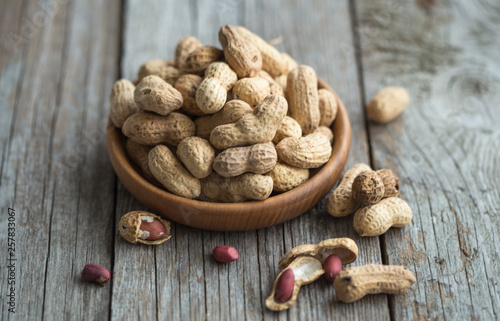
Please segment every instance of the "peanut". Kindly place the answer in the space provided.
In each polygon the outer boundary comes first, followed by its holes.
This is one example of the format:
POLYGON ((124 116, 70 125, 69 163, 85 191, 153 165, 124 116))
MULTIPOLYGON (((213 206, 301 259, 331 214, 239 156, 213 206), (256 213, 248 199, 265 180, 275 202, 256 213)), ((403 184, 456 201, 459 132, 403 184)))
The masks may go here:
POLYGON ((150 113, 140 112, 129 117, 122 127, 123 134, 133 140, 140 144, 151 146, 164 143, 169 145, 176 146, 183 139, 194 135, 195 131, 195 126, 192 120, 185 115, 173 112, 167 116, 162 116, 150 113))
POLYGON ((396 294, 406 292, 416 280, 412 272, 404 266, 370 264, 362 266, 348 268, 340 272, 335 279, 334 286, 337 300, 348 303, 358 300, 368 294, 376 294, 381 293, 396 294))
POLYGON ((340 258, 343 265, 354 262, 356 260, 358 252, 358 247, 352 238, 333 238, 324 240, 317 244, 308 244, 300 245, 288 251, 280 260, 278 266, 279 269, 283 269, 290 265, 296 258, 304 256, 309 257, 313 257, 322 263, 324 263, 326 259, 332 255, 335 255, 340 258))
POLYGON ((287 80, 287 95, 291 116, 300 124, 304 134, 310 134, 319 126, 320 116, 317 84, 317 77, 315 71, 309 66, 302 65, 289 72, 287 80))
POLYGON ((110 117, 111 121, 116 128, 121 128, 128 117, 129 117, 138 111, 138 107, 135 102, 134 98, 134 94, 135 86, 129 81, 125 79, 120 79, 114 83, 110 96, 110 117))
POLYGON ((390 197, 395 197, 399 195, 399 186, 400 182, 399 177, 395 176, 395 175, 391 170, 387 169, 383 169, 376 171, 376 172, 382 180, 384 184, 384 186, 385 192, 383 197, 385 198, 390 197))
POLYGON ((211 64, 206 70, 205 77, 197 89, 196 94, 196 102, 201 111, 207 114, 212 114, 220 110, 226 102, 227 96, 227 91, 231 89, 234 84, 237 80, 237 75, 231 68, 229 65, 220 62, 211 64))
POLYGON ((287 97, 287 78, 288 74, 285 74, 278 76, 274 78, 275 82, 281 87, 284 93, 284 96, 287 97))
POLYGON ((395 197, 391 197, 383 200, 376 204, 367 206, 360 209, 355 213, 354 218, 353 225, 356 231, 362 236, 377 236, 383 234, 391 227, 401 228, 407 226, 412 221, 412 211, 408 204, 405 201, 395 197))
POLYGON ((280 159, 290 165, 301 168, 317 168, 329 161, 332 151, 332 147, 329 140, 322 134, 314 133, 306 136, 297 138, 293 137, 284 138, 276 147, 276 150, 280 159))
POLYGON ((332 144, 334 139, 334 135, 332 131, 329 127, 324 126, 320 126, 314 130, 313 133, 318 133, 324 135, 330 142, 330 144, 332 144))
POLYGON ((212 170, 212 166, 215 156, 215 152, 214 150, 207 140, 193 136, 192 137, 188 137, 182 140, 177 147, 176 154, 179 159, 194 177, 199 179, 207 177, 212 170))
POLYGON ((266 175, 270 176, 273 180, 273 190, 277 192, 285 192, 290 190, 296 187, 301 185, 309 179, 309 169, 305 169, 294 167, 280 161, 278 161, 272 170, 268 173, 266 175))
POLYGON ((293 137, 297 138, 302 136, 302 130, 300 126, 296 120, 289 116, 286 116, 280 124, 273 139, 273 143, 277 144, 282 140, 285 138, 289 137, 293 137))
POLYGON ((217 174, 213 173, 201 180, 202 188, 202 197, 207 200, 217 202, 230 202, 228 203, 242 202, 246 200, 263 200, 268 198, 272 191, 273 187, 273 183, 270 177, 262 175, 250 173, 246 173, 236 177, 229 178, 225 178, 217 174))
POLYGON ((158 145, 149 152, 149 166, 154 176, 169 192, 187 198, 197 198, 201 192, 201 185, 199 179, 195 178, 181 163, 167 147, 163 145, 158 145))
POLYGON ((252 172, 258 174, 263 174, 270 171, 276 165, 277 159, 276 151, 272 143, 265 143, 242 147, 229 148, 216 156, 213 165, 213 169, 220 175, 226 177, 234 177, 242 174, 246 172, 252 172))
POLYGON ((192 36, 188 36, 181 39, 178 43, 175 50, 175 64, 180 70, 184 70, 187 58, 192 52, 199 48, 203 46, 199 40, 192 36))
POLYGON ((99 265, 95 264, 87 264, 81 273, 81 277, 83 281, 90 282, 94 282, 102 286, 104 285, 104 283, 110 280, 111 276, 110 272, 105 268, 99 265))
POLYGON ((143 78, 138 84, 134 92, 135 101, 140 108, 145 111, 155 112, 155 113, 166 116, 183 105, 183 97, 176 89, 159 77, 152 75, 143 78))
POLYGON ((186 61, 184 65, 184 71, 187 73, 203 75, 207 67, 214 62, 221 61, 223 57, 223 53, 220 49, 210 46, 203 46, 198 48, 193 51, 187 56, 186 61))
POLYGON ((173 86, 176 81, 182 74, 180 70, 169 64, 169 62, 162 59, 155 59, 147 62, 140 67, 138 74, 138 83, 145 77, 151 75, 158 76, 166 82, 173 86))
POLYGON ((225 246, 221 245, 214 248, 213 252, 213 256, 215 260, 221 263, 227 263, 232 262, 238 259, 239 257, 238 251, 234 247, 230 246, 225 246))
POLYGON ((351 214, 359 207, 359 203, 354 200, 352 196, 352 185, 355 178, 358 174, 364 171, 370 171, 371 169, 369 165, 363 164, 357 164, 347 171, 342 178, 337 188, 333 192, 332 194, 327 197, 326 204, 326 209, 329 214, 335 217, 343 217, 351 214))
POLYGON ((244 115, 235 124, 227 124, 218 126, 212 130, 210 137, 210 141, 215 148, 220 149, 224 149, 232 147, 271 142, 275 135, 278 127, 281 122, 286 115, 287 107, 287 102, 282 96, 270 94, 255 108, 251 114, 244 115))
POLYGON ((407 107, 410 101, 410 98, 407 91, 402 87, 386 87, 374 95, 369 102, 366 109, 368 115, 374 122, 383 124, 391 121, 401 114, 407 107))
POLYGON ((335 119, 337 114, 338 106, 337 99, 335 95, 330 91, 326 89, 319 89, 318 92, 320 119, 319 126, 323 126, 330 127, 335 119))
POLYGON ((285 270, 280 273, 274 283, 272 292, 265 302, 268 309, 275 311, 281 311, 289 308, 297 299, 301 286, 308 284, 318 279, 324 272, 321 262, 313 257, 298 257, 287 266, 285 270))
POLYGON ((327 281, 333 282, 335 278, 342 269, 342 262, 340 258, 336 255, 332 254, 324 261, 323 268, 325 272, 324 276, 327 281))
POLYGON ((262 70, 258 73, 258 77, 262 78, 268 81, 270 88, 270 93, 272 94, 276 94, 280 95, 284 97, 285 95, 283 89, 267 72, 263 70, 262 70))
POLYGON ((281 53, 281 59, 284 65, 284 67, 283 74, 286 75, 291 71, 296 68, 298 67, 298 63, 289 55, 286 53, 281 53))
POLYGON ((378 203, 382 198, 393 197, 399 195, 399 178, 395 176, 391 170, 385 169, 374 172, 372 171, 362 172, 354 179, 352 189, 354 199, 359 203, 365 205, 370 205, 378 203))
POLYGON ((257 76, 252 78, 243 78, 237 81, 232 88, 232 92, 233 98, 242 100, 248 103, 253 108, 257 106, 264 98, 270 94, 270 83, 266 80, 257 76))
POLYGON ((240 26, 236 26, 235 28, 238 34, 254 45, 260 52, 262 59, 262 69, 274 77, 279 75, 283 73, 286 67, 286 66, 279 51, 272 46, 257 35, 253 33, 244 27, 240 26))
POLYGON ((148 155, 151 148, 150 146, 145 146, 138 143, 130 139, 127 139, 125 146, 127 153, 134 163, 138 165, 142 172, 145 178, 150 182, 154 184, 158 183, 151 172, 149 168, 148 161, 148 155))
POLYGON ((233 99, 235 100, 228 101, 221 110, 210 116, 200 117, 195 119, 196 129, 196 135, 200 137, 208 140, 213 129, 218 126, 225 124, 234 123, 239 120, 242 116, 253 112, 253 109, 245 102, 241 100, 233 99))
POLYGON ((118 229, 121 236, 126 240, 132 243, 140 243, 150 245, 155 245, 163 243, 171 238, 170 231, 170 223, 157 215, 144 211, 133 211, 124 215, 120 220, 118 224, 119 228, 118 229))
POLYGON ((223 48, 225 58, 237 74, 239 78, 251 77, 255 77, 261 69, 262 65, 262 59, 261 54, 257 48, 250 42, 238 34, 234 27, 227 25, 223 25, 219 31, 219 40, 223 48))
POLYGON ((196 102, 195 96, 198 87, 202 81, 202 79, 200 76, 192 74, 187 74, 180 77, 175 83, 174 88, 181 93, 183 99, 183 103, 182 108, 187 114, 197 116, 201 116, 205 115, 199 108, 196 102))

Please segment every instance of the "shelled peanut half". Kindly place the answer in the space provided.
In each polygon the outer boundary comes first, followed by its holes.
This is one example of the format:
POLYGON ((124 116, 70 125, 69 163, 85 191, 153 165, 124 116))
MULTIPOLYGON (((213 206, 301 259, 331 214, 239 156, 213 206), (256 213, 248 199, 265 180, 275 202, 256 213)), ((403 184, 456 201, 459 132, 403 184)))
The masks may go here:
POLYGON ((335 94, 325 89, 318 89, 318 79, 312 67, 297 64, 289 55, 282 53, 245 27, 225 25, 218 32, 221 48, 205 45, 193 37, 181 38, 175 50, 175 57, 171 60, 154 59, 141 66, 134 82, 124 79, 118 80, 113 87, 110 99, 110 120, 127 138, 126 148, 131 160, 137 164, 146 180, 172 193, 186 198, 217 202, 240 202, 248 200, 264 200, 274 193, 286 192, 309 180, 310 169, 321 167, 330 159, 332 152, 333 133, 330 128, 337 115, 337 99, 335 94))

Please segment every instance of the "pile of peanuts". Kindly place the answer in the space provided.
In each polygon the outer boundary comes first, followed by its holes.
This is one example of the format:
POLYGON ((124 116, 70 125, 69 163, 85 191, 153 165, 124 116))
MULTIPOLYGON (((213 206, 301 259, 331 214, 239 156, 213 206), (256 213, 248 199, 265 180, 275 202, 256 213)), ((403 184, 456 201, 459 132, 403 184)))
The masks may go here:
POLYGON ((337 115, 338 102, 335 94, 325 89, 319 89, 316 73, 311 67, 297 64, 289 55, 281 52, 244 27, 225 25, 219 29, 219 40, 223 49, 204 45, 194 37, 185 37, 177 44, 174 60, 152 60, 141 66, 135 83, 125 79, 118 80, 113 87, 110 99, 110 119, 114 126, 121 129, 126 138, 126 150, 132 161, 137 164, 148 181, 172 193, 186 198, 217 202, 241 202, 247 200, 264 200, 274 193, 286 192, 309 180, 310 169, 320 167, 329 160, 332 152, 333 133, 330 128, 337 115))

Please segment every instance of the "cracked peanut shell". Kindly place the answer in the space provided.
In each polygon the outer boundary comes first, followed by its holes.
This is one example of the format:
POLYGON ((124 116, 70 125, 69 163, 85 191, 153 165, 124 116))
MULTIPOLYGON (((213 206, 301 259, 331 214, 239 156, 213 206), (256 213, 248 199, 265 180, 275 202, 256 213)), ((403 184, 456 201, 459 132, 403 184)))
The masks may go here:
POLYGON ((171 238, 170 229, 170 223, 159 216, 149 212, 143 211, 133 211, 124 215, 120 220, 118 225, 118 229, 121 236, 127 241, 135 244, 140 243, 150 245, 157 245, 163 243, 171 238), (161 239, 152 241, 153 240, 146 240, 147 236, 144 232, 139 229, 143 220, 150 220, 152 219, 156 219, 160 221, 165 228, 166 233, 161 239))

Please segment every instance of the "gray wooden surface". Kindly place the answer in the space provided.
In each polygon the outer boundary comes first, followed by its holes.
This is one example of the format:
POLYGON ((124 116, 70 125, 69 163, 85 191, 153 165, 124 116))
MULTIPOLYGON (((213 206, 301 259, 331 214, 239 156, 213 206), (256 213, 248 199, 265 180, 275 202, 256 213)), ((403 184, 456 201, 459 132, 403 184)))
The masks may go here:
POLYGON ((139 1, 2 0, 0 15, 0 205, 1 246, 4 254, 0 276, 1 320, 317 320, 494 320, 500 313, 499 265, 500 195, 500 65, 499 58, 500 2, 494 0, 420 1, 286 1, 241 0, 139 1), (217 29, 225 23, 245 25, 267 39, 284 37, 278 48, 317 70, 318 75, 334 87, 347 107, 352 125, 352 144, 348 166, 362 161, 376 168, 392 168, 402 179, 401 192, 414 211, 414 219, 407 228, 391 230, 380 238, 360 238, 352 227, 352 217, 334 219, 325 212, 324 201, 297 219, 265 229, 240 233, 209 232, 172 224, 173 239, 159 247, 133 246, 119 237, 115 227, 121 215, 131 210, 144 209, 122 186, 114 174, 107 158, 104 137, 110 87, 119 76, 133 79, 140 64, 152 58, 171 58, 178 39, 193 34, 205 44, 218 46, 217 29), (322 279, 302 288, 298 301, 287 312, 271 312, 264 307, 264 299, 269 295, 281 255, 294 246, 340 236, 352 237, 361 250, 355 265, 371 263, 405 264, 415 273, 418 282, 404 295, 373 295, 351 304, 336 303, 333 287, 322 279), (407 87, 413 102, 400 118, 387 125, 375 125, 366 119, 364 104, 379 89, 389 84, 407 87), (8 311, 8 208, 16 212, 15 249, 16 264, 15 285, 16 314, 8 311), (113 281, 102 288, 81 282, 79 274, 86 263, 99 263, 113 272, 113 281), (228 265, 217 264, 210 255, 213 248, 223 243, 239 249, 241 259, 228 265))

